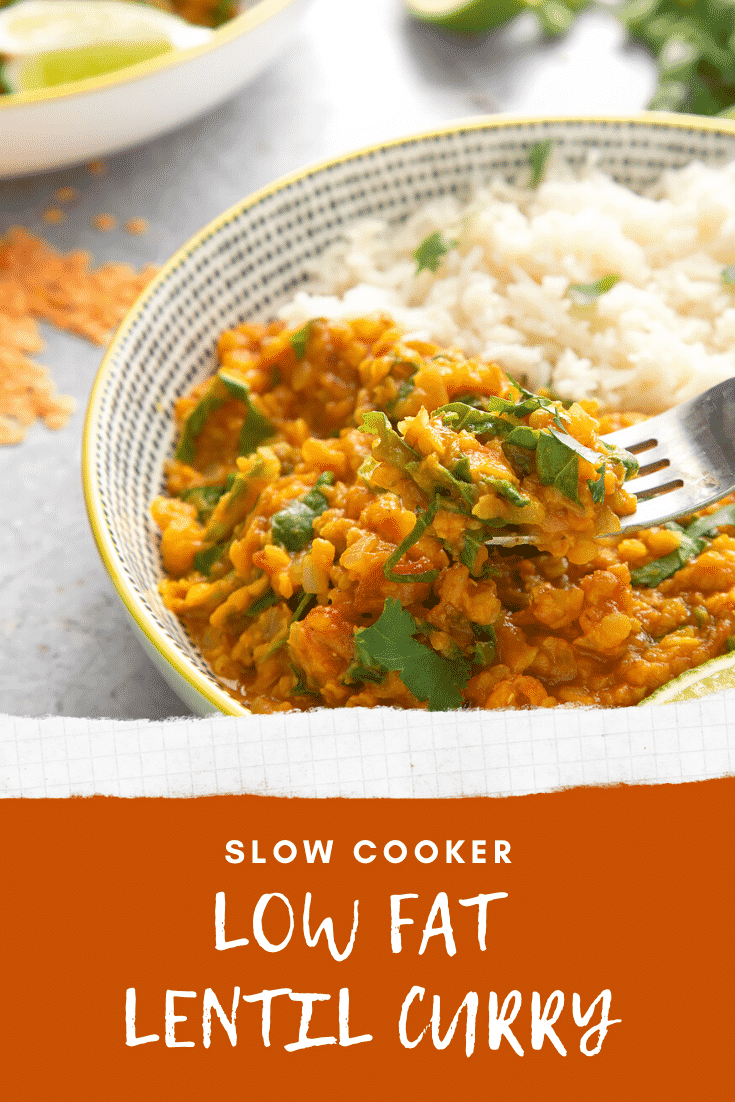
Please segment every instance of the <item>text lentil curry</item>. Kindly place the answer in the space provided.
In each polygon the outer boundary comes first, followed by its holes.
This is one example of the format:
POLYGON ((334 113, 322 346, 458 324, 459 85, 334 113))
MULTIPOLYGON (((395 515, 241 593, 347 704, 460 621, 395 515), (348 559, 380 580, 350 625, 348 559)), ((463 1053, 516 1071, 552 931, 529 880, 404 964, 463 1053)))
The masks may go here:
POLYGON ((731 498, 697 518, 620 537, 618 518, 636 510, 623 482, 637 470, 634 458, 609 446, 600 436, 643 418, 638 413, 597 415, 594 402, 563 403, 529 393, 497 367, 403 336, 388 317, 373 316, 346 321, 315 320, 296 332, 282 326, 245 324, 219 338, 219 372, 178 402, 179 444, 167 471, 167 496, 156 497, 151 510, 162 531, 163 600, 182 621, 225 688, 255 713, 321 706, 479 707, 498 708, 581 704, 607 707, 633 705, 670 679, 727 650, 735 629, 735 511, 731 498))

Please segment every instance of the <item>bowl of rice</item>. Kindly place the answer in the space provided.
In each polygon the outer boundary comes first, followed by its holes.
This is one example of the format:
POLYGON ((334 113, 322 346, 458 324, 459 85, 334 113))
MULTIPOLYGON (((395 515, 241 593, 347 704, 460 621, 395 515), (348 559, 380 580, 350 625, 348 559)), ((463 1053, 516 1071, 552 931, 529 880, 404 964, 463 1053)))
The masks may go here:
POLYGON ((291 38, 310 0, 257 0, 253 4, 208 0, 175 0, 174 9, 187 21, 215 28, 205 42, 174 48, 116 70, 69 82, 8 93, 0 76, 0 177, 11 177, 40 172, 107 156, 161 135, 200 116, 226 100, 268 66, 291 38))
POLYGON ((192 711, 235 715, 323 707, 475 708, 624 707, 670 698, 670 685, 710 666, 718 678, 702 678, 702 691, 731 684, 735 610, 735 504, 728 499, 712 507, 709 527, 700 517, 616 537, 617 519, 635 507, 622 483, 631 472, 614 455, 595 467, 605 434, 672 407, 735 373, 735 123, 679 115, 649 114, 627 119, 473 119, 368 149, 298 172, 250 196, 204 229, 170 260, 127 316, 99 371, 86 418, 83 469, 89 517, 100 553, 145 649, 192 711))

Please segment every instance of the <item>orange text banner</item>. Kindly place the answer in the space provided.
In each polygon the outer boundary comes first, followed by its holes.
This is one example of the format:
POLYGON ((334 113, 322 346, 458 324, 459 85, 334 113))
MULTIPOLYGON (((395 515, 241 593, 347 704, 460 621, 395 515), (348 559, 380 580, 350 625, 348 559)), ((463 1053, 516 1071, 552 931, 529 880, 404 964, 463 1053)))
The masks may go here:
POLYGON ((2 982, 3 1092, 11 1099, 189 1099, 270 1096, 280 1099, 442 1099, 476 1091, 479 1097, 565 1101, 726 1099, 732 1090, 734 1017, 732 928, 735 819, 735 778, 691 784, 584 789, 498 800, 290 800, 239 795, 185 800, 116 799, 16 800, 0 804, 3 843, 2 982))

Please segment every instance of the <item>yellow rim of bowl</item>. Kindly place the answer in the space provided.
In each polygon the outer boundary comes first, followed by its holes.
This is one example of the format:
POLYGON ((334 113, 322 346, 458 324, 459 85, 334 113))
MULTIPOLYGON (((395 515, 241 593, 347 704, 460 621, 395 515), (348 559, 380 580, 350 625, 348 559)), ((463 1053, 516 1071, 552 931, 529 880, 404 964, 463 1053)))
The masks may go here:
POLYGON ((210 41, 184 50, 176 49, 146 61, 142 61, 113 72, 50 88, 0 95, 0 113, 14 108, 77 96, 81 96, 143 79, 152 74, 172 68, 194 57, 207 54, 227 42, 233 41, 301 0, 260 0, 254 6, 215 30, 210 41))
POLYGON ((667 112, 644 112, 631 116, 577 116, 543 117, 506 115, 473 117, 457 120, 438 128, 364 147, 344 155, 317 162, 280 178, 234 204, 200 230, 173 254, 135 303, 121 323, 102 361, 92 387, 83 430, 82 459, 82 479, 89 521, 99 552, 115 588, 132 618, 147 639, 185 682, 209 703, 225 714, 235 716, 249 715, 249 711, 222 688, 212 684, 190 659, 186 658, 167 636, 163 635, 120 566, 112 540, 106 527, 101 500, 94 476, 97 435, 94 430, 101 398, 118 345, 126 336, 141 310, 182 261, 198 248, 201 243, 231 220, 268 196, 297 181, 334 165, 358 160, 368 154, 382 149, 421 142, 428 138, 474 129, 508 129, 526 125, 593 123, 615 125, 642 125, 681 130, 724 133, 735 137, 735 121, 667 112))

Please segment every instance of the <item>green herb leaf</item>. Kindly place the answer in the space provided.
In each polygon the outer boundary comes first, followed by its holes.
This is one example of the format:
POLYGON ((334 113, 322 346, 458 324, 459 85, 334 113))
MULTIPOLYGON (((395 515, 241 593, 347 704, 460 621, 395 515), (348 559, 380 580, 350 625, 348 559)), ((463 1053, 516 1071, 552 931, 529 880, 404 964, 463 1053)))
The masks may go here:
POLYGON ((616 274, 609 274, 592 283, 582 284, 570 284, 567 291, 568 295, 577 306, 588 306, 594 303, 600 296, 608 291, 622 278, 616 274))
POLYGON ((605 463, 595 470, 599 477, 595 480, 587 480, 587 484, 591 494, 593 503, 598 504, 603 503, 605 496, 605 463))
POLYGON ((721 276, 722 282, 729 287, 735 287, 735 264, 724 268, 722 271, 721 276))
POLYGON ((291 690, 291 696, 306 695, 311 695, 319 698, 319 691, 309 689, 302 673, 293 663, 290 663, 290 668, 292 673, 296 679, 296 684, 291 690))
POLYGON ((225 398, 218 393, 214 384, 198 402, 185 421, 175 454, 176 459, 189 465, 194 462, 196 453, 196 440, 201 433, 209 416, 224 404, 225 398))
POLYGON ((530 500, 521 493, 510 481, 497 478, 484 478, 484 484, 493 490, 501 497, 518 507, 524 507, 530 504, 530 500))
POLYGON ((291 336, 289 343, 298 361, 300 361, 304 359, 308 342, 312 328, 316 319, 311 319, 300 329, 291 336))
POLYGON ((245 612, 246 616, 254 618, 258 616, 264 611, 278 602, 281 598, 270 588, 265 594, 252 603, 245 612))
POLYGON ((371 666, 363 665, 354 660, 348 667, 342 678, 343 684, 352 684, 358 682, 365 682, 380 683, 384 678, 384 672, 371 666))
POLYGON ((455 479, 469 483, 468 484, 472 482, 471 469, 468 456, 462 456, 455 464, 451 472, 455 479))
POLYGON ((552 151, 554 144, 553 140, 547 140, 539 142, 532 146, 528 153, 528 162, 532 171, 530 183, 530 187, 534 189, 540 184, 544 175, 547 162, 552 151))
POLYGON ((197 518, 200 524, 207 524, 217 503, 226 491, 226 486, 199 486, 197 487, 190 487, 183 491, 179 496, 181 500, 193 504, 197 511, 197 518))
POLYGON ((442 257, 457 246, 457 240, 446 241, 440 232, 436 231, 427 237, 412 254, 417 266, 416 275, 425 269, 435 272, 439 266, 442 257))
POLYGON ((452 660, 442 657, 430 647, 420 643, 413 637, 420 631, 414 619, 399 601, 388 597, 380 617, 372 627, 360 629, 355 633, 355 649, 358 660, 368 668, 378 666, 389 671, 397 671, 402 682, 419 701, 428 701, 429 711, 448 710, 462 707, 463 699, 460 691, 467 683, 471 670, 471 664, 464 658, 452 660))
POLYGON ((386 579, 392 582, 408 584, 418 582, 433 582, 439 575, 440 571, 434 570, 418 574, 395 574, 392 569, 397 565, 409 548, 413 546, 418 541, 435 518, 439 505, 438 501, 434 500, 426 511, 418 510, 414 527, 399 545, 384 564, 383 569, 386 579))
POLYGON ((484 577, 488 572, 488 563, 486 562, 479 574, 475 572, 475 565, 480 548, 483 546, 486 538, 482 530, 476 530, 467 528, 463 535, 463 546, 460 555, 460 562, 467 567, 473 577, 484 577))
POLYGON ((545 485, 552 485, 569 500, 579 503, 578 490, 578 455, 555 434, 540 432, 538 440, 536 456, 537 460, 537 471, 540 481, 545 485))
POLYGON ((731 504, 707 516, 698 518, 688 525, 686 529, 676 522, 671 522, 664 526, 678 533, 681 539, 679 547, 669 554, 631 572, 631 578, 634 585, 653 587, 672 575, 684 566, 689 560, 702 552, 706 546, 706 538, 716 535, 720 527, 735 526, 735 504, 731 504))
POLYGON ((194 566, 196 570, 208 577, 213 567, 222 557, 229 546, 229 540, 221 543, 217 543, 210 547, 199 551, 194 556, 194 566))
POLYGON ((334 475, 331 471, 320 475, 312 489, 302 497, 292 500, 289 505, 274 515, 272 519, 272 533, 273 541, 283 546, 289 551, 296 552, 303 550, 313 538, 313 520, 329 507, 328 499, 321 488, 334 483, 334 475))
POLYGON ((380 461, 390 463, 404 469, 409 462, 418 461, 420 457, 403 439, 392 427, 386 415, 379 411, 369 411, 363 415, 363 422, 359 431, 379 436, 379 442, 373 444, 372 453, 374 457, 380 461))
POLYGON ((242 380, 223 369, 218 372, 218 377, 225 386, 231 396, 243 402, 248 409, 240 432, 238 450, 239 455, 249 455, 262 443, 274 435, 276 431, 275 426, 254 407, 248 386, 242 380))
MULTIPOLYGON (((401 382, 394 398, 387 403, 386 411, 391 418, 395 412, 397 406, 407 398, 415 388, 414 379, 418 369, 417 365, 411 364, 412 369, 406 379, 401 382)), ((408 361, 398 361, 402 363, 408 361)))
POLYGON ((475 645, 474 652, 474 662, 483 666, 487 666, 491 665, 495 658, 497 649, 497 639, 495 630, 493 625, 482 625, 472 624, 473 633, 478 641, 475 645))
POLYGON ((534 460, 532 451, 529 449, 510 442, 509 440, 505 440, 501 446, 504 455, 517 477, 521 479, 532 473, 534 469, 534 460))
MULTIPOLYGON (((493 412, 478 408, 459 402, 454 402, 438 408, 434 412, 434 416, 439 415, 446 425, 457 432, 466 431, 472 434, 481 434, 490 433, 496 436, 507 436, 514 428, 512 423, 501 419, 493 412)), ((508 412, 515 409, 514 403, 506 403, 501 399, 496 400, 509 407, 508 412)))

